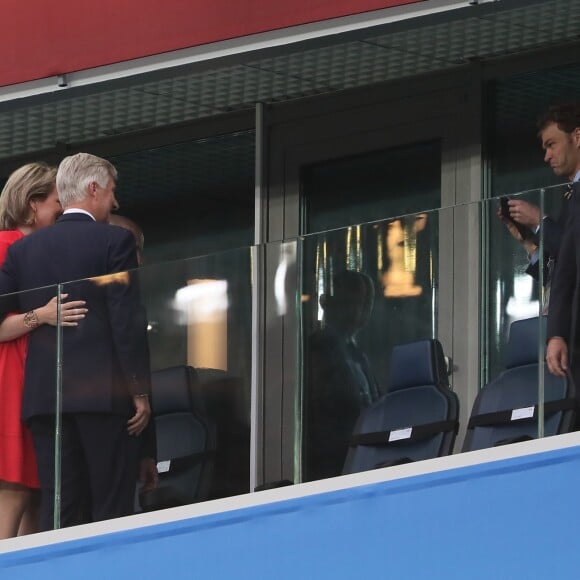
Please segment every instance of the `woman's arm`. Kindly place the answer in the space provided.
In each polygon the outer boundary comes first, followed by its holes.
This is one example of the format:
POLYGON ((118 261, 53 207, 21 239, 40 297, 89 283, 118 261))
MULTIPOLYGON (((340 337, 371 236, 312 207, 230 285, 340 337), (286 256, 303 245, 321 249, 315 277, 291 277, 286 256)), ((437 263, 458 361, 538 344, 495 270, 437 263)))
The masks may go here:
MULTIPOLYGON (((29 333, 36 328, 44 324, 48 324, 55 327, 57 323, 57 297, 54 297, 45 305, 27 313, 10 315, 5 318, 0 325, 0 342, 4 342, 13 340, 29 333)), ((61 302, 61 326, 77 326, 79 320, 83 319, 88 310, 85 306, 85 301, 81 301, 61 302)), ((60 299, 64 300, 69 294, 62 294, 60 299)))

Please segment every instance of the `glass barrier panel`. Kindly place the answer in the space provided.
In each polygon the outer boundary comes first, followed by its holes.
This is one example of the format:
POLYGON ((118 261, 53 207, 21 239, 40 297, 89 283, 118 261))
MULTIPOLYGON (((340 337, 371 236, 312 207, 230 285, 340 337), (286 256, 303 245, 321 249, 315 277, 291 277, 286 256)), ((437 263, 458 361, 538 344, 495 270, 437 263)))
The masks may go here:
MULTIPOLYGON (((575 429, 576 413, 574 381, 571 373, 566 377, 555 375, 546 365, 546 341, 556 318, 560 319, 558 334, 568 335, 573 318, 572 297, 563 298, 559 291, 552 300, 552 289, 557 278, 559 250, 564 241, 564 227, 571 208, 570 187, 566 184, 556 186, 500 197, 497 206, 507 214, 503 221, 503 233, 494 233, 492 224, 489 237, 490 257, 488 296, 492 315, 487 318, 487 331, 485 335, 490 359, 484 371, 488 379, 499 372, 501 361, 514 361, 514 352, 512 334, 517 335, 528 324, 527 333, 532 332, 538 346, 537 373, 537 385, 538 393, 534 415, 538 423, 537 436, 547 436, 575 429), (519 246, 514 254, 504 250, 498 242, 507 233, 519 246), (539 314, 537 327, 533 330, 530 323, 522 320, 539 314)), ((566 272, 575 262, 575 257, 569 253, 564 259, 566 272)), ((530 339, 523 334, 517 339, 521 342, 530 339)))
MULTIPOLYGON (((387 219, 314 234, 295 239, 95 277, 0 298, 0 313, 27 313, 28 334, 23 413, 35 441, 37 468, 43 475, 40 529, 49 529, 250 492, 250 421, 255 420, 258 485, 277 485, 312 480, 563 433, 575 429, 575 275, 568 281, 572 298, 554 302, 551 283, 563 284, 558 255, 575 269, 574 236, 561 236, 564 254, 553 253, 550 230, 552 206, 566 198, 563 187, 528 192, 387 219), (558 315, 570 357, 572 372, 560 378, 545 365, 545 347, 558 315), (523 203, 538 208, 542 223, 523 239, 500 212, 523 211, 523 203), (263 344, 264 364, 254 364, 256 342, 263 344), (145 429, 149 406, 153 415, 145 429)), ((563 232, 561 218, 553 220, 563 232)))
POLYGON ((249 492, 252 287, 251 280, 251 248, 243 249, 151 266, 62 284, 66 299, 86 300, 86 316, 73 328, 68 327, 66 315, 62 321, 63 347, 63 433, 61 527, 172 507, 249 492))
POLYGON ((56 473, 58 466, 58 406, 60 402, 58 389, 60 345, 58 338, 57 318, 58 314, 57 287, 51 286, 9 294, 4 293, 26 285, 26 277, 29 272, 15 267, 0 271, 0 374, 0 540, 54 528, 55 522, 53 516, 54 489, 59 483, 56 473), (44 492, 41 502, 41 482, 44 492))
MULTIPOLYGON (((555 379, 544 366, 545 318, 540 316, 545 299, 541 284, 548 266, 542 227, 530 236, 530 244, 512 234, 501 214, 503 201, 497 198, 309 235, 301 239, 299 254, 300 285, 297 295, 301 355, 299 359, 300 393, 294 433, 302 481, 307 481, 458 452, 491 447, 571 430, 572 425, 564 407, 570 403, 566 381, 555 379), (551 403, 550 426, 543 419, 543 391, 551 403), (534 277, 529 271, 535 257, 545 268, 534 277)), ((511 200, 533 204, 543 213, 548 205, 541 190, 510 196, 511 200)))
POLYGON ((562 204, 567 202, 563 194, 567 191, 567 186, 556 186, 542 190, 534 190, 513 195, 500 196, 498 200, 489 200, 490 206, 496 204, 498 209, 511 207, 517 218, 532 224, 529 228, 520 224, 491 219, 488 234, 489 265, 486 292, 490 313, 485 336, 488 342, 489 363, 486 370, 490 373, 495 373, 501 365, 502 357, 501 349, 502 341, 501 333, 506 331, 512 320, 535 315, 540 311, 547 313, 551 278, 553 273, 555 257, 553 247, 559 243, 566 209, 562 204), (548 231, 545 265, 541 270, 537 265, 543 262, 539 259, 540 243, 548 231), (504 237, 507 233, 516 243, 512 252, 506 252, 504 237), (518 226, 526 239, 521 239, 522 234, 516 230, 518 226))
POLYGON ((542 315, 544 296, 541 283, 545 272, 537 266, 543 263, 540 221, 544 203, 541 191, 535 190, 491 199, 482 202, 482 244, 481 269, 482 287, 480 311, 480 378, 477 392, 466 417, 465 437, 462 449, 466 451, 499 446, 537 438, 543 436, 543 421, 539 412, 543 406, 541 383, 545 380, 542 348, 545 323, 542 315))
POLYGON ((353 226, 306 237, 302 240, 302 263, 301 314, 303 371, 302 478, 306 481, 335 476, 342 473, 353 430, 361 411, 379 399, 386 391, 389 382, 391 351, 396 344, 434 336, 438 310, 439 246, 438 242, 440 223, 437 212, 425 212, 368 224, 353 226))

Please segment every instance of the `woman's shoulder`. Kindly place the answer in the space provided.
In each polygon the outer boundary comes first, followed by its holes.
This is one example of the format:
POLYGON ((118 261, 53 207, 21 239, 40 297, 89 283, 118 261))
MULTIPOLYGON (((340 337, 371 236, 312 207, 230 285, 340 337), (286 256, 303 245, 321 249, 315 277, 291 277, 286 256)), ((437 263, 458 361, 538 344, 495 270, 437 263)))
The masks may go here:
POLYGON ((11 239, 16 240, 21 238, 25 236, 24 235, 20 230, 16 229, 12 229, 10 230, 1 230, 0 233, 0 239, 11 239))
POLYGON ((25 236, 18 230, 4 230, 0 232, 0 243, 3 245, 9 245, 16 241, 20 239, 25 236))
POLYGON ((22 233, 18 230, 5 230, 0 232, 0 262, 4 263, 4 259, 9 246, 18 240, 24 237, 22 233))

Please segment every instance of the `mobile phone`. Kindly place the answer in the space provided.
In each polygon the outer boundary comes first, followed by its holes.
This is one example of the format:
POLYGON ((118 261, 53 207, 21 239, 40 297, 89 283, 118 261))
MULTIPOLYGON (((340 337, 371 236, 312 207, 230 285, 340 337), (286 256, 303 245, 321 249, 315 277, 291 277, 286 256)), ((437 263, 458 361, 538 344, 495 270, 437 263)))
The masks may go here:
POLYGON ((523 240, 533 239, 533 234, 530 229, 523 225, 515 221, 510 214, 509 207, 509 203, 508 203, 511 198, 509 196, 505 196, 500 198, 501 215, 508 220, 514 225, 521 236, 523 240))
POLYGON ((510 198, 506 196, 500 198, 500 202, 501 212, 502 217, 512 222, 513 222, 513 220, 510 214, 509 209, 509 203, 508 203, 510 198))

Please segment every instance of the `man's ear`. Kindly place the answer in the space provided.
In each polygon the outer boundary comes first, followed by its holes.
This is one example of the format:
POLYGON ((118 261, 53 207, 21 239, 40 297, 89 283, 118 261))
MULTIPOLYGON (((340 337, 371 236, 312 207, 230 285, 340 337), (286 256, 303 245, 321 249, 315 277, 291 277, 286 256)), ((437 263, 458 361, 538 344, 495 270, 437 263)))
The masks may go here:
POLYGON ((97 193, 98 185, 96 182, 93 181, 88 184, 87 189, 88 196, 92 198, 95 198, 97 193))
POLYGON ((577 148, 580 148, 580 127, 577 127, 573 130, 572 135, 574 140, 574 144, 575 144, 577 148))

